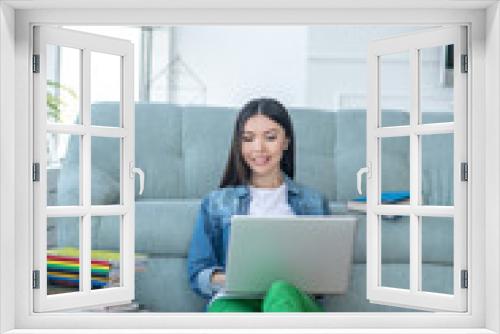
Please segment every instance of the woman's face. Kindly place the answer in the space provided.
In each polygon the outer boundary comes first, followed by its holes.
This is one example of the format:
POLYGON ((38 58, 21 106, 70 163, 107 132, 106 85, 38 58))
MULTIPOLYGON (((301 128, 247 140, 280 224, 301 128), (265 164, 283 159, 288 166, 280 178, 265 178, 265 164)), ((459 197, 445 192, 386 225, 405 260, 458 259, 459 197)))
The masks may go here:
POLYGON ((261 114, 257 114, 248 119, 245 123, 241 140, 242 145, 241 149, 243 158, 251 170, 253 176, 264 176, 277 175, 280 170, 280 162, 284 151, 287 147, 289 141, 285 134, 284 128, 273 120, 261 114))

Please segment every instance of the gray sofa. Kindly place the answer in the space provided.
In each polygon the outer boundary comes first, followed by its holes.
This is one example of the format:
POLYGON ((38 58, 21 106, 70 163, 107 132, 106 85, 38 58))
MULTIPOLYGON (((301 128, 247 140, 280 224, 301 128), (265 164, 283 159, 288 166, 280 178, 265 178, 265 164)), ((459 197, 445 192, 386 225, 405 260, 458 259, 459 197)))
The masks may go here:
MULTIPOLYGON (((186 255, 195 219, 201 198, 218 185, 225 164, 237 109, 214 107, 177 106, 166 104, 140 104, 136 104, 136 165, 146 173, 144 195, 136 197, 136 252, 148 255, 145 271, 136 273, 136 301, 152 312, 195 312, 204 310, 205 301, 193 293, 188 286, 186 270, 186 255)), ((303 109, 290 109, 296 133, 296 180, 319 190, 328 197, 333 213, 352 214, 358 216, 354 255, 354 261, 349 289, 345 295, 329 296, 326 301, 327 311, 343 312, 414 311, 407 309, 371 304, 366 300, 366 216, 362 213, 347 210, 346 202, 356 196, 356 171, 365 165, 366 153, 366 114, 365 110, 331 111, 303 109)), ((424 225, 423 255, 423 289, 451 294, 453 285, 452 223, 431 224, 424 225)), ((382 220, 383 242, 382 248, 383 268, 382 283, 387 286, 408 288, 409 282, 409 225, 405 217, 391 217, 382 220)), ((117 203, 118 198, 118 155, 109 154, 116 143, 97 138, 93 141, 92 158, 92 197, 95 204, 117 203)), ((437 138, 438 143, 425 151, 433 162, 423 166, 423 175, 435 175, 425 178, 424 197, 452 191, 450 187, 452 173, 443 158, 452 147, 445 142, 446 138, 437 138)), ((408 150, 395 142, 384 148, 383 159, 389 162, 384 172, 384 190, 408 190, 408 171, 400 167, 408 164, 408 150)), ((60 202, 71 197, 71 186, 78 160, 78 141, 71 140, 67 155, 58 177, 57 187, 51 195, 60 202)), ((101 219, 93 230, 93 246, 99 248, 118 249, 117 240, 113 237, 105 220, 101 219)), ((101 103, 92 105, 92 117, 102 124, 116 120, 118 108, 116 104, 101 103)), ((431 116, 437 120, 449 118, 448 114, 436 113, 431 116)), ((393 111, 390 117, 403 118, 405 114, 393 111)))

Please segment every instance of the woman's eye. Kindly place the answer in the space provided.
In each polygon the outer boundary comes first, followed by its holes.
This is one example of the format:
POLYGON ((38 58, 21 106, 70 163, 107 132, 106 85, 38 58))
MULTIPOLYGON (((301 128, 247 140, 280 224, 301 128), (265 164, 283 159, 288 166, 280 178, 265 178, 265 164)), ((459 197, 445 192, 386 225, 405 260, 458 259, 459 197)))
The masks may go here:
POLYGON ((243 136, 242 139, 244 142, 250 142, 254 139, 252 137, 248 136, 243 136))
POLYGON ((277 136, 275 135, 270 135, 266 136, 266 138, 268 141, 272 141, 276 140, 277 136))

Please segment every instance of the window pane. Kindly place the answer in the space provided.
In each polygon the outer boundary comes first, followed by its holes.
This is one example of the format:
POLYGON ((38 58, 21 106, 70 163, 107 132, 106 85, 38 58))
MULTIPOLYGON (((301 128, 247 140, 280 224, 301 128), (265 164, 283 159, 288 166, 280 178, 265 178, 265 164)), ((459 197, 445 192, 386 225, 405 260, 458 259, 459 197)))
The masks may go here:
POLYGON ((99 289, 120 286, 120 244, 121 220, 121 216, 95 216, 91 218, 92 226, 92 267, 91 271, 92 281, 92 289, 99 289))
POLYGON ((453 218, 449 217, 420 217, 422 235, 421 244, 422 254, 422 291, 453 294, 453 274, 454 270, 453 251, 453 241, 454 229, 453 218))
POLYGON ((454 157, 453 150, 454 139, 453 134, 440 134, 436 135, 429 135, 421 136, 422 177, 422 205, 436 205, 451 206, 454 204, 453 169, 453 161, 454 157))
POLYGON ((453 114, 454 60, 454 49, 453 45, 448 45, 422 49, 419 50, 420 60, 420 99, 421 123, 452 122, 454 118, 453 114))
POLYGON ((80 96, 81 78, 80 70, 81 68, 81 50, 72 48, 52 45, 47 45, 47 116, 48 122, 67 124, 75 124, 80 122, 81 100, 80 96))
MULTIPOLYGON (((62 28, 67 29, 76 30, 109 37, 128 40, 134 45, 134 77, 138 82, 140 78, 139 70, 143 61, 142 59, 146 56, 141 51, 141 47, 142 27, 138 26, 114 26, 109 25, 99 26, 92 26, 88 25, 82 26, 65 26, 62 28)), ((154 48, 167 48, 167 52, 169 47, 168 42, 154 44, 154 48)), ((139 101, 139 90, 140 84, 136 83, 135 85, 135 101, 139 101)), ((165 58, 165 53, 161 54, 155 50, 154 54, 158 56, 162 61, 165 58)), ((159 27, 152 29, 168 30, 168 27, 159 27)), ((168 94, 168 91, 164 90, 162 94, 168 94)), ((158 74, 164 74, 163 72, 158 74)))
POLYGON ((79 251, 80 225, 80 217, 60 217, 58 218, 47 218, 47 294, 50 295, 79 291, 80 284, 79 275, 80 262, 79 251))
POLYGON ((92 180, 91 205, 107 205, 120 204, 120 179, 121 167, 120 163, 121 159, 121 138, 96 137, 92 137, 91 143, 92 151, 92 158, 91 176, 92 180))
POLYGON ((72 205, 80 205, 80 136, 76 135, 48 133, 47 138, 47 206, 72 205))
POLYGON ((410 246, 410 225, 408 216, 380 216, 381 232, 381 286, 405 289, 409 289, 409 272, 410 254, 409 250, 410 246))
POLYGON ((410 197, 409 193, 410 183, 409 174, 410 170, 409 151, 410 142, 409 137, 391 137, 380 139, 381 147, 381 193, 380 202, 383 204, 408 204, 410 197))
POLYGON ((120 108, 121 94, 121 56, 92 52, 91 55, 91 99, 92 110, 91 125, 119 127, 121 124, 119 108, 120 108), (105 108, 100 107, 98 113, 94 106, 97 103, 104 103, 108 106, 105 108))
POLYGON ((410 83, 409 60, 409 52, 405 52, 396 54, 380 56, 379 59, 379 102, 381 125, 383 127, 392 126, 409 125, 410 105, 410 83))

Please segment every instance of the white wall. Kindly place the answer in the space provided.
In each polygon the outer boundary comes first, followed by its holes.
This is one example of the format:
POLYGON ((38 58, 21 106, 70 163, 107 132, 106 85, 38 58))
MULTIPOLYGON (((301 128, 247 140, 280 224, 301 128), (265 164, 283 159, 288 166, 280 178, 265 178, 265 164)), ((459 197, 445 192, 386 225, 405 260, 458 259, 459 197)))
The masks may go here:
POLYGON ((14 76, 14 64, 15 60, 14 49, 14 11, 4 3, 0 3, 0 118, 0 154, 2 158, 0 167, 0 271, 2 278, 0 288, 0 315, 7 315, 0 318, 0 334, 14 328, 14 286, 15 282, 14 275, 14 256, 15 252, 12 223, 15 219, 14 212, 15 167, 14 140, 15 135, 14 128, 14 86, 11 80, 14 76))
MULTIPOLYGON (((288 106, 304 106, 306 98, 306 72, 307 28, 303 26, 277 27, 271 26, 234 26, 230 27, 204 26, 182 26, 175 29, 176 48, 174 53, 180 56, 189 69, 199 78, 202 84, 206 86, 206 104, 222 106, 240 106, 253 97, 268 96, 275 97, 288 106)), ((185 74, 184 79, 180 81, 180 85, 197 87, 194 81, 187 79, 185 74)), ((189 103, 190 99, 186 97, 181 102, 189 103)), ((196 99, 195 92, 192 99, 196 99)))
MULTIPOLYGON (((375 26, 310 26, 308 35, 309 45, 308 51, 309 55, 308 62, 307 104, 312 107, 329 109, 346 108, 366 108, 366 102, 368 74, 366 62, 369 42, 376 40, 407 33, 421 29, 429 29, 429 27, 375 26)), ((409 64, 395 61, 390 66, 391 76, 385 82, 391 84, 384 86, 384 93, 394 96, 388 105, 396 108, 404 103, 396 96, 408 96, 409 92, 408 78, 401 75, 403 69, 409 64)), ((436 99, 445 97, 451 93, 444 90, 438 92, 436 99)))
MULTIPOLYGON (((182 26, 174 28, 173 57, 179 56, 181 60, 174 70, 177 92, 174 100, 182 104, 200 104, 230 106, 240 106, 250 98, 264 95, 276 97, 288 106, 302 106, 332 110, 340 108, 366 108, 367 78, 366 58, 368 45, 371 41, 431 27, 377 26, 311 26, 283 27, 265 26, 233 26, 229 27, 205 26, 182 26)), ((384 87, 384 93, 390 96, 387 107, 401 109, 402 105, 409 102, 409 77, 401 77, 402 69, 408 69, 408 64, 397 60, 390 63, 390 77, 384 81, 391 84, 384 87)), ((427 71, 432 76, 430 94, 426 99, 430 103, 429 108, 444 111, 452 107, 446 103, 452 100, 452 89, 432 87, 438 81, 440 56, 437 52, 432 58, 435 64, 426 63, 427 71)))
POLYGON ((498 59, 500 59, 500 8, 497 4, 488 8, 486 27, 487 32, 486 49, 486 92, 487 110, 485 119, 487 139, 485 143, 485 153, 487 160, 485 174, 487 181, 485 185, 485 221, 490 223, 485 238, 485 251, 497 263, 488 263, 485 267, 485 275, 486 285, 494 288, 485 292, 486 327, 498 333, 500 329, 500 318, 497 313, 500 308, 500 288, 493 282, 498 282, 500 274, 498 261, 500 252, 499 241, 500 229, 498 223, 500 219, 499 203, 500 199, 500 179, 498 173, 500 166, 499 156, 500 146, 500 138, 499 133, 500 119, 498 110, 500 110, 500 71, 498 59))

